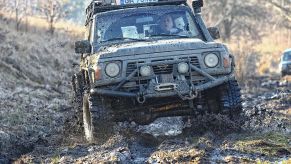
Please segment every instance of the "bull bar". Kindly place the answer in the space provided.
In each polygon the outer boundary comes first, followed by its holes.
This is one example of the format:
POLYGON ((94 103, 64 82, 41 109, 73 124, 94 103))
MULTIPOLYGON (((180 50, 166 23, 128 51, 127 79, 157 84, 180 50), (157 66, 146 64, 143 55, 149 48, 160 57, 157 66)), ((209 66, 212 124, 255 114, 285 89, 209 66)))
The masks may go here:
POLYGON ((178 96, 182 99, 185 100, 189 100, 193 99, 197 97, 197 93, 204 90, 209 89, 222 84, 227 81, 234 79, 234 75, 233 71, 229 74, 225 76, 216 78, 211 75, 205 71, 192 64, 191 64, 189 59, 185 59, 181 60, 176 60, 175 62, 171 61, 172 62, 167 62, 167 64, 173 64, 181 62, 186 62, 188 63, 190 67, 189 72, 194 71, 207 78, 208 80, 206 83, 202 84, 194 85, 190 74, 190 85, 185 81, 185 85, 187 84, 188 88, 181 91, 174 90, 165 92, 146 93, 145 91, 140 89, 140 91, 136 93, 123 91, 118 91, 118 89, 122 87, 125 83, 132 79, 137 72, 138 74, 138 71, 141 66, 148 65, 152 66, 153 65, 160 64, 160 62, 137 64, 137 68, 131 73, 117 84, 113 89, 94 88, 90 90, 90 93, 94 95, 101 95, 113 97, 132 97, 132 98, 136 97, 138 102, 140 103, 144 103, 147 98, 169 97, 174 96, 178 96))

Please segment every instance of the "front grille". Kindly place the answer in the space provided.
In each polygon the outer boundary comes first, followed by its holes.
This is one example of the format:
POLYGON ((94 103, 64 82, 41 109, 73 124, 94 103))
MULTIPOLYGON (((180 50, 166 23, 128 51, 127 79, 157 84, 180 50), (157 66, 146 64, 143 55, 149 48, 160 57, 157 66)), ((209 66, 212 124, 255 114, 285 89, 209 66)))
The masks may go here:
MULTIPOLYGON (((159 64, 152 66, 154 74, 158 75, 161 74, 169 74, 173 73, 174 64, 163 64, 166 63, 168 61, 172 61, 175 59, 169 58, 167 59, 153 60, 150 62, 159 62, 162 64, 159 64)), ((129 62, 127 65, 126 75, 128 76, 129 75, 136 69, 137 69, 137 63, 141 64, 145 62, 144 61, 141 61, 137 62, 129 62)), ((193 56, 191 57, 185 57, 179 58, 183 60, 190 58, 190 63, 199 68, 201 68, 200 65, 199 60, 197 56, 193 56)), ((139 76, 138 75, 138 73, 136 73, 135 77, 139 76)))
MULTIPOLYGON (((189 57, 190 59, 190 63, 195 66, 199 68, 200 68, 200 65, 198 57, 194 56, 193 57, 189 57)), ((183 57, 181 58, 180 59, 184 60, 189 58, 187 57, 183 57)))
POLYGON ((195 66, 199 68, 200 68, 200 65, 198 57, 194 56, 195 57, 190 57, 191 60, 190 63, 195 66))
MULTIPOLYGON (((154 73, 154 74, 158 75, 159 74, 171 74, 173 71, 173 64, 160 64, 152 66, 154 73)), ((152 62, 160 62, 164 61, 165 62, 173 60, 174 59, 164 59, 160 60, 152 60, 152 62)))
POLYGON ((155 74, 169 74, 173 72, 173 64, 162 64, 164 65, 159 65, 153 66, 153 70, 155 74))
MULTIPOLYGON (((141 64, 145 62, 141 61, 139 62, 129 62, 127 65, 126 75, 128 76, 129 75, 135 70, 137 69, 137 63, 141 64)), ((138 74, 136 72, 135 78, 138 74)))

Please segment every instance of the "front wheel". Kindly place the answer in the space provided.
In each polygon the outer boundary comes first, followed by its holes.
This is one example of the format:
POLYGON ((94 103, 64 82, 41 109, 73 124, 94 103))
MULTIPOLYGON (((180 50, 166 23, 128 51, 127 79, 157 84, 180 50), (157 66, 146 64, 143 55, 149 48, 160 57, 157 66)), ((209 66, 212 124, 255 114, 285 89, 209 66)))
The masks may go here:
POLYGON ((86 140, 91 143, 94 142, 102 142, 106 140, 111 134, 113 131, 113 125, 110 107, 110 103, 109 103, 101 97, 99 96, 92 96, 88 93, 84 93, 83 98, 83 103, 82 107, 83 113, 83 124, 85 136, 86 140))
POLYGON ((242 108, 242 101, 241 97, 240 88, 237 81, 235 80, 230 80, 222 85, 212 89, 206 93, 207 105, 209 112, 214 113, 218 113, 227 115, 231 118, 230 119, 238 123, 241 123, 242 118, 239 116, 241 116, 242 108))

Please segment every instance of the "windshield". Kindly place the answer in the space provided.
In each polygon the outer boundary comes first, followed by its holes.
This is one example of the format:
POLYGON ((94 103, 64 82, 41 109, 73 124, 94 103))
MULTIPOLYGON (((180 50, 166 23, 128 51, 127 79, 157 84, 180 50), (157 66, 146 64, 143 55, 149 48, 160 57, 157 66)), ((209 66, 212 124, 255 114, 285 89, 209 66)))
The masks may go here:
POLYGON ((201 37, 197 29, 196 24, 193 19, 189 11, 184 7, 170 7, 157 7, 138 9, 130 9, 101 14, 96 17, 97 31, 97 43, 104 43, 116 41, 120 42, 125 41, 142 41, 152 39, 160 39, 178 37, 176 38, 184 37, 199 38, 201 37))
POLYGON ((290 61, 291 59, 291 51, 289 52, 285 52, 284 54, 283 61, 290 61))

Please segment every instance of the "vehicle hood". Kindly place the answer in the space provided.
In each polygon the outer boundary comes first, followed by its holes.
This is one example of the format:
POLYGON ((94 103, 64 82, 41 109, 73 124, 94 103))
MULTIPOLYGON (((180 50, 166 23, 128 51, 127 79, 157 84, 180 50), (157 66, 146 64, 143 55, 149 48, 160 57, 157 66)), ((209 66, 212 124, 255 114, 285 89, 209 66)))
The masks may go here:
POLYGON ((147 54, 165 52, 177 51, 190 50, 217 48, 220 44, 214 42, 210 42, 206 43, 199 39, 187 38, 185 39, 176 39, 166 40, 138 42, 120 44, 100 47, 97 51, 96 55, 101 55, 100 58, 108 58, 124 56, 129 56, 143 54, 147 54))

